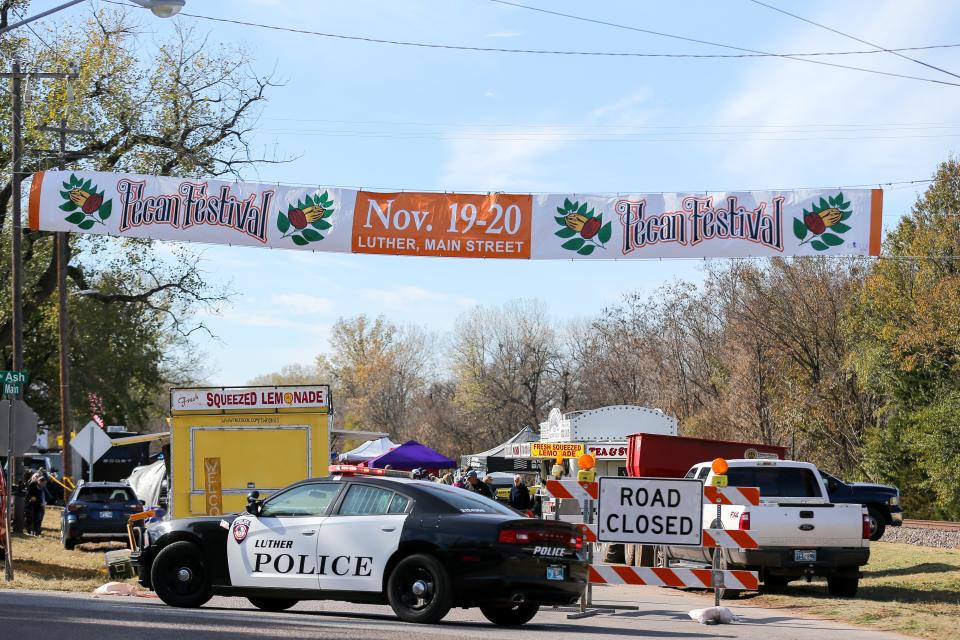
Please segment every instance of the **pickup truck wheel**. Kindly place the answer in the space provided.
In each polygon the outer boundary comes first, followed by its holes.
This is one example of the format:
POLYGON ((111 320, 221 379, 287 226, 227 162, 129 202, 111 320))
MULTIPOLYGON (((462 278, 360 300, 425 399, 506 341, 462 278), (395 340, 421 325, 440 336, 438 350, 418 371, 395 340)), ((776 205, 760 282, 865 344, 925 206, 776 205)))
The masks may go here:
POLYGON ((663 546, 655 546, 654 551, 653 566, 661 568, 669 568, 669 559, 666 548, 663 546))
POLYGON ((855 577, 828 577, 828 591, 830 595, 835 597, 852 598, 856 596, 858 589, 859 578, 855 577))
POLYGON ((877 541, 881 539, 885 531, 886 524, 885 519, 881 511, 874 507, 868 507, 868 516, 870 523, 870 541, 877 541))
POLYGON ((610 564, 626 564, 625 553, 625 547, 630 546, 620 543, 597 543, 596 555, 603 559, 603 562, 610 564))
POLYGON ((773 588, 783 588, 787 586, 790 581, 790 578, 786 576, 768 576, 770 575, 764 577, 763 582, 766 587, 773 588))
POLYGON ((151 582, 154 590, 162 601, 171 606, 189 608, 199 607, 206 603, 212 596, 210 580, 203 562, 200 550, 194 543, 187 541, 178 541, 168 545, 159 552, 153 562, 151 569, 151 582))

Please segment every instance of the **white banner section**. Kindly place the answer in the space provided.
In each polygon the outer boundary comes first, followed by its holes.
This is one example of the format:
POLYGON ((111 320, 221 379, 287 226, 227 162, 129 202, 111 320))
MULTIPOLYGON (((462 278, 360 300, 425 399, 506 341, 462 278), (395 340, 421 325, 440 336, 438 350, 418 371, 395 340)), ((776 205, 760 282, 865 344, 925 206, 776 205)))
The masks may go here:
POLYGON ((703 485, 702 481, 693 479, 628 478, 624 477, 600 477, 597 538, 601 542, 630 543, 662 545, 700 546, 702 534, 701 520, 703 485))

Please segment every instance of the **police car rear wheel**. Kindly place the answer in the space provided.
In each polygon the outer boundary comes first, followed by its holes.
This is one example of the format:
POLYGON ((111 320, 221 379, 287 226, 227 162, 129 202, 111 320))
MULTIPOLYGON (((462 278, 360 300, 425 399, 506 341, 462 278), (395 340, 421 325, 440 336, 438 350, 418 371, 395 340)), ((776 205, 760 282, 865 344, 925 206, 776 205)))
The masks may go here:
POLYGON ((286 610, 298 603, 298 600, 292 599, 273 598, 261 597, 248 597, 249 602, 259 609, 272 612, 278 612, 286 610))
POLYGON ((480 609, 484 616, 491 622, 497 625, 504 626, 519 626, 524 624, 531 620, 537 613, 539 609, 539 604, 524 603, 511 606, 481 606, 480 609))
POLYGON ((388 600, 397 617, 405 621, 423 623, 435 623, 442 619, 449 611, 452 605, 452 590, 449 578, 445 569, 437 559, 427 554, 414 554, 400 561, 389 576, 387 587, 388 600))
POLYGON ((163 602, 171 606, 190 608, 200 607, 212 597, 210 582, 203 563, 200 551, 192 542, 178 541, 170 544, 161 550, 153 562, 151 570, 151 582, 154 590, 163 602))

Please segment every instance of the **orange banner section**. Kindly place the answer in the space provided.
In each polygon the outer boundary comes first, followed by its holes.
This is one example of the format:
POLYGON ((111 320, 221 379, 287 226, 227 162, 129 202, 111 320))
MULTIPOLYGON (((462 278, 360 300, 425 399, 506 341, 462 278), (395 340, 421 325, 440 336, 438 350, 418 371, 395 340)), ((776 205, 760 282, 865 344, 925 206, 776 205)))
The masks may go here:
POLYGON ((870 241, 869 242, 869 255, 874 256, 879 256, 881 251, 883 193, 882 189, 873 189, 871 195, 870 241))
POLYGON ((44 175, 42 171, 34 174, 30 190, 28 204, 28 226, 34 231, 39 230, 40 212, 40 198, 44 175))
POLYGON ((361 191, 357 193, 353 219, 352 249, 353 253, 486 258, 530 258, 532 197, 528 195, 484 194, 480 195, 427 193, 378 193, 361 191))

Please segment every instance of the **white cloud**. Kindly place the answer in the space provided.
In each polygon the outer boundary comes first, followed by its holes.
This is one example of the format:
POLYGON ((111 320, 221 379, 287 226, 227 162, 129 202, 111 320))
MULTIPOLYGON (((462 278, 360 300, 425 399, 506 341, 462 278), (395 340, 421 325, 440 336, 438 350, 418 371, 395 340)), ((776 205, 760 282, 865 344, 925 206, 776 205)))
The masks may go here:
MULTIPOLYGON (((607 104, 600 105, 583 114, 584 124, 545 124, 528 127, 492 127, 479 134, 476 128, 451 133, 448 142, 450 153, 440 180, 447 188, 471 191, 486 190, 546 191, 565 188, 555 180, 555 165, 549 157, 559 154, 565 149, 579 142, 589 141, 593 135, 602 138, 635 133, 654 116, 651 110, 641 108, 647 101, 645 92, 638 92, 607 104)), ((495 97, 494 92, 487 92, 487 97, 495 97)))
POLYGON ((515 38, 524 34, 519 31, 501 31, 499 32, 490 33, 485 36, 487 38, 515 38))
POLYGON ((405 311, 418 310, 422 311, 424 306, 446 307, 452 305, 465 309, 477 304, 476 300, 465 296, 451 295, 439 292, 431 291, 415 286, 403 286, 389 289, 373 288, 360 289, 361 296, 369 301, 377 303, 379 308, 405 311))
MULTIPOLYGON (((797 174, 822 182, 826 180, 867 182, 925 177, 949 151, 952 138, 937 137, 938 130, 914 131, 904 127, 876 126, 891 123, 924 123, 956 121, 960 108, 955 96, 958 88, 800 62, 776 59, 757 63, 756 69, 731 86, 729 101, 716 110, 715 126, 731 127, 730 152, 714 156, 730 174, 762 187, 817 186, 796 184, 797 174), (760 137, 773 139, 767 142, 753 139, 760 137), (738 129, 743 137, 734 141, 738 129), (845 124, 842 128, 823 125, 845 124)), ((827 13, 805 16, 828 25, 847 25, 852 33, 886 46, 942 41, 957 18, 945 5, 922 2, 905 3, 889 1, 872 3, 869 13, 843 3, 830 4, 827 13), (920 20, 919 16, 936 16, 937 20, 920 20)), ((828 62, 948 80, 955 80, 886 53, 821 59, 828 62)), ((783 52, 838 49, 837 36, 808 26, 798 26, 794 32, 766 48, 783 52)), ((922 58, 951 70, 960 67, 960 55, 950 50, 917 54, 922 58)), ((706 149, 720 149, 717 144, 706 149)))
POLYGON ((290 294, 278 294, 271 297, 271 302, 277 306, 295 313, 310 314, 322 314, 331 311, 334 307, 333 302, 329 299, 308 294, 298 293, 290 294))
POLYGON ((519 189, 524 191, 549 189, 553 183, 543 159, 547 155, 558 151, 569 144, 569 128, 546 126, 532 132, 526 129, 508 128, 491 131, 488 138, 477 138, 475 131, 466 132, 463 139, 457 139, 457 133, 451 134, 449 159, 445 164, 440 183, 451 189, 474 190, 494 190, 519 189))

